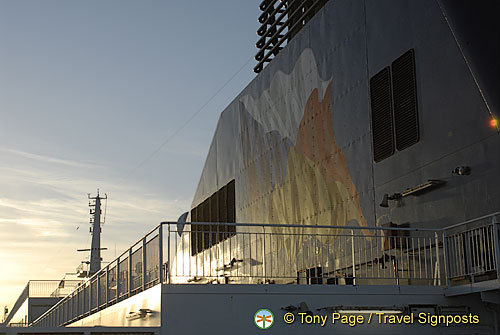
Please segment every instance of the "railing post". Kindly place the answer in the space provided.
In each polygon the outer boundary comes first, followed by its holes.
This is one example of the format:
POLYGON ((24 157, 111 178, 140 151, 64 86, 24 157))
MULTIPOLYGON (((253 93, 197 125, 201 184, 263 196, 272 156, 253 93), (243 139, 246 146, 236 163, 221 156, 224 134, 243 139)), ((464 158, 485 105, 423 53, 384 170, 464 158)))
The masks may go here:
POLYGON ((100 282, 100 274, 101 273, 97 272, 96 277, 96 295, 95 300, 96 298, 96 304, 97 310, 99 310, 100 304, 100 289, 101 291, 100 282))
POLYGON ((132 276, 132 248, 130 248, 128 254, 128 265, 129 263, 128 269, 129 267, 128 276, 128 295, 130 298, 132 291, 132 285, 133 281, 132 276))
POLYGON ((498 215, 494 215, 492 222, 493 228, 493 233, 495 249, 496 261, 496 265, 497 279, 500 279, 500 249, 499 232, 499 228, 498 215))
POLYGON ((449 270, 450 262, 449 264, 449 259, 450 255, 449 254, 448 247, 447 236, 446 231, 443 231, 442 237, 443 241, 443 254, 445 270, 445 273, 446 287, 449 287, 450 285, 450 277, 448 272, 449 270))
POLYGON ((461 235, 465 236, 465 238, 464 251, 467 262, 464 266, 464 271, 465 275, 469 277, 472 283, 474 283, 474 275, 473 271, 474 265, 474 261, 472 257, 473 255, 473 245, 471 239, 471 231, 466 231, 461 233, 461 235))
POLYGON ((265 231, 265 226, 262 226, 263 230, 263 265, 263 271, 264 285, 266 282, 266 255, 265 242, 266 238, 265 231))
POLYGON ((143 292, 146 288, 146 278, 147 280, 146 271, 147 266, 146 251, 146 242, 147 236, 143 238, 142 243, 142 290, 143 292))
POLYGON ((435 232, 435 244, 436 260, 437 274, 436 272, 437 278, 437 282, 440 287, 441 285, 441 274, 440 263, 439 258, 440 260, 439 251, 439 240, 437 232, 435 232))
POLYGON ((159 242, 159 283, 163 284, 163 239, 163 224, 161 224, 160 223, 158 236, 159 242))
POLYGON ((352 253, 352 259, 353 277, 353 285, 356 285, 356 270, 355 257, 355 253, 354 236, 354 231, 355 230, 351 229, 351 233, 352 241, 351 245, 352 253))
POLYGON ((168 258, 166 263, 167 279, 167 283, 171 284, 171 277, 170 268, 171 264, 170 249, 170 224, 166 224, 168 225, 167 236, 167 258, 168 258))
POLYGON ((87 282, 88 286, 88 306, 87 311, 89 315, 91 314, 92 304, 92 297, 91 282, 89 281, 87 282))
POLYGON ((119 256, 116 260, 116 293, 115 298, 117 303, 118 302, 120 297, 120 292, 121 288, 120 281, 120 258, 119 256))
POLYGON ((109 300, 109 270, 109 266, 110 265, 106 266, 106 286, 105 297, 106 307, 108 306, 109 300))

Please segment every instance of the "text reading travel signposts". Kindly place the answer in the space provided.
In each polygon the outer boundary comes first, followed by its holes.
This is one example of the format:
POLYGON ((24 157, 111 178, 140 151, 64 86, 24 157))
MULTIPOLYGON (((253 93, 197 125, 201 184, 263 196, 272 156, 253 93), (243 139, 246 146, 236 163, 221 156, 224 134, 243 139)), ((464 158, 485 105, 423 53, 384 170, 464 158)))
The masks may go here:
POLYGON ((407 314, 397 314, 381 312, 370 312, 365 315, 361 314, 346 314, 335 312, 330 315, 313 315, 306 313, 297 313, 297 317, 292 313, 286 313, 283 318, 284 322, 288 324, 292 324, 296 322, 302 324, 316 324, 323 327, 329 322, 332 324, 345 324, 353 327, 360 324, 370 324, 374 323, 379 324, 414 324, 429 325, 433 327, 440 325, 450 326, 460 324, 479 324, 479 316, 471 314, 465 315, 434 315, 429 313, 407 314))
MULTIPOLYGON (((330 314, 316 314, 302 312, 290 313, 285 313, 282 318, 283 323, 290 325, 292 324, 315 325, 322 327, 329 325, 346 325, 353 327, 363 324, 398 325, 408 324, 429 325, 433 327, 440 326, 469 325, 480 324, 479 316, 471 313, 458 315, 437 315, 429 313, 414 313, 404 314, 400 311, 383 312, 381 311, 358 311, 349 313, 334 312, 330 314)), ((273 313, 268 309, 259 309, 254 315, 254 322, 257 327, 261 329, 268 329, 274 324, 275 318, 273 313)))

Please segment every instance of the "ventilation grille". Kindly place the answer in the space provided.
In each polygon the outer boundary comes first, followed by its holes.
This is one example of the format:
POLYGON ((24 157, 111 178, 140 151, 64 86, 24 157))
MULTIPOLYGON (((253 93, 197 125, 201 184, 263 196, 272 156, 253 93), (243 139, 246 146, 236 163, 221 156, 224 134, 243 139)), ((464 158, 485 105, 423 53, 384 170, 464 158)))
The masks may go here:
POLYGON ((393 124, 392 117, 391 88, 390 73, 388 66, 371 78, 370 83, 371 104, 372 116, 373 147, 374 149, 374 160, 377 162, 392 155, 394 151, 393 124))
POLYGON ((372 126, 374 159, 376 163, 394 154, 395 150, 400 151, 411 146, 419 141, 419 130, 416 85, 415 58, 414 51, 415 50, 411 49, 392 62, 392 71, 387 67, 378 73, 370 79, 370 86, 372 117, 372 126))
POLYGON ((394 116, 396 143, 397 150, 402 150, 418 142, 419 136, 416 89, 414 50, 411 49, 393 62, 392 67, 393 98, 394 100, 394 116))

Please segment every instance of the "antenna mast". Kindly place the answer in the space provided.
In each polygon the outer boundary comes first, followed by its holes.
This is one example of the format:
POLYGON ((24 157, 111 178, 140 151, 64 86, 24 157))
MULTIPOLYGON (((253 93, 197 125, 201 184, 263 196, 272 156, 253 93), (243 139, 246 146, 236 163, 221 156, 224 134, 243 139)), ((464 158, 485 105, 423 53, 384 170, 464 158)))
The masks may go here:
POLYGON ((101 268, 101 260, 102 262, 101 253, 101 216, 102 212, 101 207, 101 199, 107 199, 107 195, 105 193, 105 197, 100 197, 98 188, 96 197, 90 197, 90 193, 88 196, 89 200, 94 200, 95 203, 89 202, 90 214, 93 214, 93 219, 90 220, 92 225, 91 229, 92 237, 90 258, 89 275, 90 276, 98 272, 101 268))
POLYGON ((101 268, 101 250, 105 250, 108 248, 101 248, 101 216, 102 212, 101 205, 101 200, 107 199, 107 193, 103 198, 99 194, 99 188, 97 191, 97 196, 91 197, 89 193, 88 195, 91 218, 90 219, 91 228, 90 226, 90 233, 92 234, 91 247, 90 249, 80 249, 77 251, 90 251, 90 260, 87 262, 81 262, 89 265, 89 266, 87 271, 84 271, 82 267, 77 268, 78 276, 81 277, 89 277, 98 272, 101 268))

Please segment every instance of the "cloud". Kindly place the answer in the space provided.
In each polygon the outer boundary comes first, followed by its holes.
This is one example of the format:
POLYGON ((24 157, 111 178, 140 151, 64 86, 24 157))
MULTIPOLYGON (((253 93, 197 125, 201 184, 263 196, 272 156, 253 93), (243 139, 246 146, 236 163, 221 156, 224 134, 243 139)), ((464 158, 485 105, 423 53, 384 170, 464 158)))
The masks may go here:
POLYGON ((54 164, 72 167, 83 168, 89 168, 91 169, 100 167, 99 165, 79 162, 63 159, 53 157, 45 155, 41 155, 27 152, 10 148, 4 148, 0 147, 0 151, 3 151, 4 153, 8 153, 31 160, 39 161, 45 163, 54 164))
POLYGON ((190 205, 190 199, 180 199, 173 193, 164 192, 160 194, 137 180, 124 178, 116 169, 96 164, 83 163, 0 147, 3 156, 0 165, 0 237, 2 244, 0 251, 0 263, 5 271, 0 271, 0 305, 12 306, 28 280, 41 279, 61 279, 66 273, 73 272, 82 260, 86 258, 87 253, 78 253, 76 249, 90 247, 89 222, 89 213, 87 192, 94 192, 98 186, 101 190, 101 195, 105 192, 109 194, 106 210, 106 222, 103 228, 103 247, 107 247, 111 250, 103 252, 104 261, 114 260, 115 248, 118 255, 129 247, 151 229, 165 219, 175 220, 190 205))

